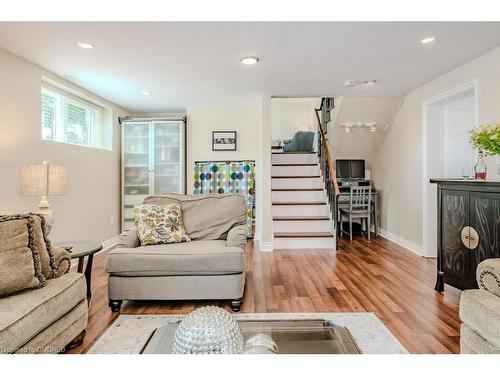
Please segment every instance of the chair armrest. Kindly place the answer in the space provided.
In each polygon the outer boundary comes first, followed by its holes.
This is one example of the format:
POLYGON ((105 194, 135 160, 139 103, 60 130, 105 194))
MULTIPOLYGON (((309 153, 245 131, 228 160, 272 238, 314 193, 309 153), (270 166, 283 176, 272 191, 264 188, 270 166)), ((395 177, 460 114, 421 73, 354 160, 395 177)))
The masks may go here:
POLYGON ((499 297, 500 297, 500 257, 495 259, 488 259, 481 262, 478 266, 476 272, 476 276, 479 288, 487 291, 499 297))
POLYGON ((226 244, 227 247, 239 247, 245 250, 247 243, 248 225, 239 225, 230 229, 227 235, 226 244))
POLYGON ((71 254, 63 248, 59 247, 55 247, 52 249, 53 253, 54 263, 55 267, 54 272, 54 278, 58 278, 67 273, 71 266, 71 254))
POLYGON ((119 248, 135 248, 140 246, 140 241, 137 235, 137 233, 136 229, 130 229, 120 234, 117 246, 119 248))

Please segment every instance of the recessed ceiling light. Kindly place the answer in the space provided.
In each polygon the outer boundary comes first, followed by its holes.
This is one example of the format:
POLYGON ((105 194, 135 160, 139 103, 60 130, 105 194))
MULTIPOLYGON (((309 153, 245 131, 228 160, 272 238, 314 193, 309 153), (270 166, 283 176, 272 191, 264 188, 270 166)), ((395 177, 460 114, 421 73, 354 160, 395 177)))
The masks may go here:
POLYGON ((241 63, 242 63, 246 65, 253 65, 259 62, 259 58, 254 56, 247 56, 240 59, 241 63))
POLYGON ((145 96, 149 96, 153 93, 151 91, 147 90, 143 90, 142 89, 141 94, 145 96))
POLYGON ((435 38, 433 37, 427 37, 421 40, 422 45, 423 44, 429 44, 433 42, 434 42, 435 38))
POLYGON ((90 49, 94 48, 94 45, 90 43, 86 42, 80 42, 76 44, 81 48, 86 49, 90 49))

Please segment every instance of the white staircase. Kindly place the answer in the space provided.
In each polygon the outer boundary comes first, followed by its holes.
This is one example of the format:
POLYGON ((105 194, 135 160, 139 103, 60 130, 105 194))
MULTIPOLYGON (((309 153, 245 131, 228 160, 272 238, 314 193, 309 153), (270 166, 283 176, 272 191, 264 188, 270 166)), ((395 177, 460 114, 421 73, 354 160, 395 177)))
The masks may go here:
POLYGON ((334 224, 330 217, 330 209, 324 188, 324 184, 320 172, 317 155, 313 153, 272 153, 272 206, 274 241, 274 249, 336 249, 336 242, 334 224))

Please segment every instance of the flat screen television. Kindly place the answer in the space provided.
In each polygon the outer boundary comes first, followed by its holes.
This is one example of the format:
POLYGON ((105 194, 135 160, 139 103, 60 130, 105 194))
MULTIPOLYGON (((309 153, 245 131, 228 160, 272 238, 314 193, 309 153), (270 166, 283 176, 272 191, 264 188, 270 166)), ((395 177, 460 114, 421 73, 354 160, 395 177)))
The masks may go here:
POLYGON ((336 177, 340 179, 365 179, 365 160, 361 159, 336 159, 336 177))

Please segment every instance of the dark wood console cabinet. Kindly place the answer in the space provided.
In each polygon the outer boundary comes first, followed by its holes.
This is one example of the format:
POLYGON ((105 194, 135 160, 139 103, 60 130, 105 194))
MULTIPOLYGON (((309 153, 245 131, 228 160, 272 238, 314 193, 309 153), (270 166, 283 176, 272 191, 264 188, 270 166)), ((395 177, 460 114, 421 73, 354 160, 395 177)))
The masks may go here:
POLYGON ((478 288, 475 275, 477 266, 482 260, 490 258, 500 258, 500 182, 483 182, 468 180, 431 179, 430 183, 438 183, 437 257, 437 278, 435 290, 443 293, 445 283, 460 289, 473 289, 478 288))

